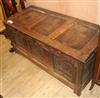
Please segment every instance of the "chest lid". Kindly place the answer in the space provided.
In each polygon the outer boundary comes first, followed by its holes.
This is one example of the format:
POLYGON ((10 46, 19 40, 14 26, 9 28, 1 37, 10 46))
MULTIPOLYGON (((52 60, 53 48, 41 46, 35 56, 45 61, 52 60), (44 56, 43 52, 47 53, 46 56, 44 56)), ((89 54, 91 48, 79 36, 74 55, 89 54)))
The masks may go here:
POLYGON ((100 26, 81 20, 80 20, 76 18, 65 15, 60 14, 55 12, 40 8, 34 6, 30 6, 32 7, 29 7, 24 10, 23 11, 12 16, 7 20, 10 20, 14 22, 11 24, 6 21, 5 20, 5 24, 10 26, 15 29, 32 37, 62 52, 67 55, 69 55, 76 59, 80 61, 85 62, 91 53, 96 49, 97 45, 98 34, 100 31, 100 26))

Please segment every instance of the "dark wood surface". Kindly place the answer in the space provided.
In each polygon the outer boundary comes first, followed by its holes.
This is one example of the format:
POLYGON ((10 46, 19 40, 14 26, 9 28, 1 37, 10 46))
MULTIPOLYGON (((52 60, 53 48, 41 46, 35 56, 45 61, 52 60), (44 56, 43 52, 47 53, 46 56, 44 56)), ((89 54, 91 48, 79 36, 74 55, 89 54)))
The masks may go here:
POLYGON ((95 84, 99 85, 100 87, 100 36, 99 34, 98 47, 98 48, 96 56, 96 61, 94 71, 93 77, 90 89, 91 90, 95 84))
POLYGON ((90 80, 92 76, 92 72, 94 65, 95 61, 96 47, 97 47, 98 35, 100 28, 100 26, 72 17, 54 12, 44 9, 33 6, 31 6, 21 12, 16 14, 4 21, 4 22, 6 26, 5 36, 11 40, 11 43, 13 47, 10 51, 11 52, 15 51, 22 54, 32 61, 34 62, 46 71, 67 85, 72 88, 77 95, 80 95, 82 90, 90 80), (12 22, 14 23, 9 23, 8 20, 14 21, 12 22))

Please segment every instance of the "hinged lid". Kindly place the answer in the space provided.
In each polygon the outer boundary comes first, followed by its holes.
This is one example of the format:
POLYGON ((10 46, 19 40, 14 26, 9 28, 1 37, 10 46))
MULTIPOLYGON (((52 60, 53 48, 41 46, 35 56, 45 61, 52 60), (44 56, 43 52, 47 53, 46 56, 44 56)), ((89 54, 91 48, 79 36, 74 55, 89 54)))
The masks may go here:
POLYGON ((54 48, 55 48, 64 53, 67 55, 69 55, 78 60, 82 62, 85 62, 86 60, 92 52, 96 49, 97 45, 97 41, 98 35, 100 28, 100 26, 75 18, 65 15, 64 15, 54 12, 44 9, 33 6, 31 6, 21 12, 16 14, 8 19, 14 22, 11 24, 5 21, 5 25, 6 24, 30 36, 54 48))

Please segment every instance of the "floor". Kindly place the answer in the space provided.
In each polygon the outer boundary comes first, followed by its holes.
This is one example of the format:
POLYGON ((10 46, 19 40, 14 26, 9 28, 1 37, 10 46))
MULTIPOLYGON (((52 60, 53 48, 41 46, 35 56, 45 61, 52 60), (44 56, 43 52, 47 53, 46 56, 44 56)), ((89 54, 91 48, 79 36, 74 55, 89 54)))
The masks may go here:
POLYGON ((90 82, 87 86, 83 91, 81 96, 79 97, 74 94, 72 89, 71 89, 55 78, 44 71, 40 68, 38 67, 30 61, 21 55, 16 53, 10 53, 9 50, 11 46, 10 43, 10 41, 6 39, 3 35, 0 35, 0 95, 1 93, 4 97, 5 98, 100 98, 100 87, 96 85, 95 84, 94 88, 90 91, 89 92, 90 82))

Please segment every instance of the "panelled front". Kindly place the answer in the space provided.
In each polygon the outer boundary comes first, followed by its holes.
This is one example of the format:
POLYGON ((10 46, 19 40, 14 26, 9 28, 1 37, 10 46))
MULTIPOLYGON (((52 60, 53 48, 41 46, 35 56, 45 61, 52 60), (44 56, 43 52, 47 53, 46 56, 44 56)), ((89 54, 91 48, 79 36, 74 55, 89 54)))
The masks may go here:
POLYGON ((54 55, 53 59, 54 65, 54 71, 62 76, 71 82, 74 82, 73 79, 75 69, 74 68, 74 64, 71 64, 71 62, 69 62, 66 60, 65 60, 62 58, 58 56, 54 55))
POLYGON ((51 57, 52 57, 51 53, 50 53, 44 49, 40 47, 39 43, 40 42, 36 40, 33 38, 29 37, 29 36, 22 33, 12 28, 8 28, 10 27, 6 28, 9 29, 7 31, 11 34, 7 37, 12 41, 13 41, 14 45, 18 47, 17 48, 21 49, 23 51, 28 55, 31 56, 31 57, 36 59, 36 61, 40 62, 43 66, 43 67, 47 69, 52 63, 51 57))

